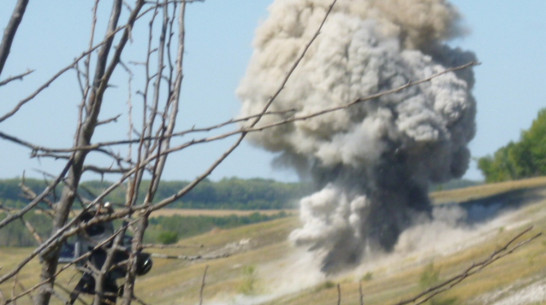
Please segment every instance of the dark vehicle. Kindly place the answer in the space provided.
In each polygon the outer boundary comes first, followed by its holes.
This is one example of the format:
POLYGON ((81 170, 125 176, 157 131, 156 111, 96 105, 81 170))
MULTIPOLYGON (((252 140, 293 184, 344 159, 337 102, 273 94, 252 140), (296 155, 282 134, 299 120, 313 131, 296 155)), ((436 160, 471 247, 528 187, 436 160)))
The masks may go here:
MULTIPOLYGON (((112 247, 113 241, 105 242, 114 235, 114 224, 109 220, 108 222, 98 223, 87 228, 78 234, 74 242, 67 242, 62 247, 59 262, 64 263, 75 263, 79 270, 83 273, 81 278, 70 295, 70 302, 67 304, 73 304, 80 293, 95 294, 96 290, 95 278, 90 270, 101 270, 105 262, 112 247), (78 261, 77 259, 88 252, 89 254, 88 258, 78 261)), ((120 291, 116 281, 117 279, 124 278, 127 273, 127 266, 124 262, 128 260, 130 253, 132 237, 127 235, 123 237, 120 245, 114 250, 110 269, 105 274, 102 283, 102 289, 104 296, 102 304, 115 304, 120 291)), ((136 275, 140 276, 146 274, 152 267, 152 261, 149 253, 138 253, 136 260, 137 267, 136 271, 136 275)), ((84 212, 80 217, 78 223, 86 223, 98 215, 102 215, 113 212, 110 204, 106 203, 97 210, 84 212)))

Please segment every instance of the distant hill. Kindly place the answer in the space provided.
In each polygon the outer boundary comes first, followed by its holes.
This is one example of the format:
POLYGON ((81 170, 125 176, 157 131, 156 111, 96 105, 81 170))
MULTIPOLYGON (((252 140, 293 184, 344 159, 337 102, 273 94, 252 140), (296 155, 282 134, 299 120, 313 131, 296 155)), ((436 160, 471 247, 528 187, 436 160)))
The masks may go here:
MULTIPOLYGON (((171 208, 218 209, 255 210, 278 209, 292 209, 297 207, 297 201, 312 192, 311 185, 304 183, 290 183, 258 178, 250 179, 226 178, 216 182, 209 180, 205 180, 196 186, 192 191, 169 206, 171 208)), ((0 181, 0 205, 12 208, 21 208, 28 202, 20 188, 21 179, 5 179, 0 181)), ((112 183, 107 181, 87 181, 80 184, 80 193, 88 199, 93 199, 112 183)), ((189 183, 188 181, 163 181, 160 185, 156 197, 157 202, 175 193, 189 183)), ((441 184, 433 185, 430 191, 443 191, 468 187, 482 184, 475 181, 460 179, 441 184)), ((118 204, 123 204, 125 195, 125 186, 122 186, 107 196, 105 200, 118 204)), ((40 193, 46 186, 46 182, 38 179, 26 179, 24 184, 36 193, 40 193)), ((149 185, 149 181, 143 181, 138 197, 143 198, 145 191, 149 185)), ((49 196, 50 201, 55 201, 60 195, 60 187, 55 193, 49 196)))
MULTIPOLYGON (((311 186, 301 183, 287 183, 266 179, 257 178, 251 179, 227 178, 216 182, 209 180, 205 180, 196 186, 192 191, 169 206, 171 208, 229 209, 251 210, 260 209, 286 209, 295 208, 297 199, 311 193, 311 186)), ((20 186, 21 180, 17 179, 0 180, 0 203, 8 207, 22 207, 28 202, 23 195, 20 186)), ((106 181, 87 181, 80 184, 80 195, 92 200, 112 183, 106 181)), ((186 181, 163 181, 160 185, 154 200, 159 201, 171 195, 190 183, 186 181)), ((123 204, 125 196, 125 185, 107 195, 106 200, 116 204, 123 204)), ((35 179, 26 179, 25 184, 36 193, 40 193, 46 186, 46 182, 35 179)), ((139 198, 143 198, 150 181, 143 181, 139 194, 139 198)), ((57 189, 56 194, 52 194, 49 199, 54 202, 60 195, 60 189, 57 189)))

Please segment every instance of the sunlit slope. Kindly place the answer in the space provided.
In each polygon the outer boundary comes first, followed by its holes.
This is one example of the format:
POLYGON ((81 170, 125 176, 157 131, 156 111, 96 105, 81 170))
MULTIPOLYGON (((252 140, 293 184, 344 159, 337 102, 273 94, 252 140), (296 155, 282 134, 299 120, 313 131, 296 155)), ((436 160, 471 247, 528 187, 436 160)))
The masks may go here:
POLYGON ((430 194, 431 199, 436 203, 444 203, 453 201, 460 202, 473 200, 477 200, 498 195, 507 195, 521 190, 538 189, 546 188, 546 177, 538 177, 534 178, 526 179, 521 180, 487 184, 458 189, 434 192, 430 194))
MULTIPOLYGON (((154 264, 151 272, 137 280, 135 294, 148 304, 193 304, 198 300, 204 269, 209 265, 204 292, 206 298, 235 295, 240 291, 249 291, 244 288, 245 281, 248 277, 244 271, 250 267, 257 270, 260 264, 277 259, 289 251, 289 245, 285 238, 298 224, 297 217, 292 217, 241 227, 234 229, 213 231, 209 233, 180 241, 175 249, 145 249, 144 251, 163 255, 186 256, 186 259, 167 259, 154 257, 154 264)), ((38 262, 34 260, 22 270, 15 280, 0 285, 0 304, 4 301, 1 297, 8 298, 30 288, 37 283, 40 268, 38 262)), ((31 248, 0 248, 0 276, 16 267, 21 260, 32 252, 31 248)), ((63 272, 57 286, 66 290, 66 294, 59 297, 67 298, 70 291, 76 284, 79 279, 79 274, 72 267, 63 272)), ((30 297, 23 297, 17 300, 17 304, 32 304, 30 297)), ((52 299, 52 304, 64 304, 61 299, 52 299)), ((83 296, 86 301, 90 302, 89 297, 83 296)))
POLYGON ((289 251, 289 245, 286 238, 290 231, 298 225, 295 217, 282 219, 228 230, 215 231, 179 242, 182 248, 156 250, 151 248, 150 251, 173 255, 186 255, 191 256, 202 255, 205 260, 193 261, 173 259, 165 259, 155 258, 153 270, 147 275, 141 278, 137 284, 139 295, 149 304, 193 304, 198 302, 204 271, 208 267, 203 295, 205 300, 229 298, 239 293, 250 293, 254 289, 256 293, 259 288, 245 287, 254 285, 248 281, 252 277, 258 277, 258 269, 265 263, 279 259, 289 251), (253 274, 249 274, 249 269, 254 269, 253 274))
MULTIPOLYGON (((515 204, 524 203, 518 210, 499 215, 495 219, 463 229, 445 229, 445 240, 433 241, 423 249, 404 250, 365 262, 357 269, 343 275, 325 277, 314 269, 304 269, 315 265, 309 259, 301 258, 306 253, 295 249, 287 241, 288 234, 299 224, 295 217, 231 230, 214 232, 179 242, 188 245, 204 244, 204 248, 170 249, 169 253, 205 254, 217 255, 233 251, 232 256, 210 261, 189 262, 156 259, 157 264, 151 274, 141 279, 139 286, 140 295, 153 304, 198 304, 205 267, 209 265, 203 288, 203 304, 336 304, 338 296, 337 284, 340 284, 342 304, 360 304, 359 287, 361 282, 365 304, 390 304, 407 297, 413 296, 424 287, 419 283, 426 267, 432 265, 440 279, 456 274, 475 262, 485 258, 497 248, 529 225, 535 225, 533 232, 546 231, 546 178, 537 178, 522 181, 494 184, 432 194, 433 199, 439 203, 456 201, 486 203, 496 200, 515 204)), ((468 279, 448 292, 437 298, 437 304, 493 304, 537 285, 546 286, 542 279, 546 277, 546 240, 542 237, 525 247, 493 264, 482 272, 468 279)), ((531 304, 546 304, 546 301, 535 301, 531 304)))
MULTIPOLYGON (((365 304, 393 304, 400 300, 417 294, 427 283, 422 280, 425 270, 432 271, 440 280, 458 273, 473 263, 481 260, 529 225, 534 225, 533 233, 546 232, 546 178, 539 178, 522 181, 487 185, 431 194, 437 203, 459 201, 467 205, 500 203, 518 208, 496 215, 492 219, 460 228, 436 224, 419 226, 403 234, 394 253, 368 259, 358 267, 344 274, 327 277, 318 272, 317 265, 305 249, 296 249, 287 240, 289 233, 300 224, 296 216, 229 230, 219 230, 180 241, 175 249, 145 249, 156 254, 185 255, 187 259, 168 259, 155 257, 152 272, 138 279, 135 292, 146 304, 199 304, 201 289, 203 304, 326 304, 337 304, 339 283, 342 304, 360 304, 359 284, 361 285, 365 304)), ((488 267, 437 298, 434 304, 546 304, 546 297, 539 294, 546 288, 546 240, 541 237, 488 267), (510 297, 529 302, 517 303, 510 297)), ((29 288, 35 281, 39 266, 33 262, 18 278, 18 283, 11 282, 0 287, 4 296, 9 297, 12 291, 20 291, 22 286, 29 288)), ((9 270, 31 250, 27 249, 0 249, 2 259, 0 275, 9 270)), ((70 290, 78 279, 75 272, 69 270, 59 282, 70 290)), ((16 304, 31 304, 29 297, 23 297, 16 304)), ((54 304, 63 304, 56 299, 54 304)))

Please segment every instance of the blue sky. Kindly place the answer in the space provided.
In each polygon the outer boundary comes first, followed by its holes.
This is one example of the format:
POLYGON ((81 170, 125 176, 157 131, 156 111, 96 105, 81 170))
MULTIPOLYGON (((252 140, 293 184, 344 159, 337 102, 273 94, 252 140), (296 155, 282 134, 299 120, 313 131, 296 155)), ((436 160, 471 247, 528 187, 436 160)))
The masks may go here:
MULTIPOLYGON (((452 0, 463 16, 463 23, 469 31, 468 35, 450 42, 451 45, 474 51, 482 64, 475 68, 476 84, 474 91, 477 101, 477 133, 470 145, 473 158, 490 154, 510 141, 517 141, 521 131, 528 128, 539 110, 546 105, 546 0, 498 1, 452 0)), ((208 0, 203 3, 190 4, 187 13, 187 38, 182 108, 178 128, 207 125, 224 121, 237 115, 239 104, 234 92, 244 72, 252 51, 251 45, 255 28, 266 16, 270 0, 208 0)), ((17 82, 0 88, 0 114, 4 113, 23 96, 68 63, 86 47, 92 1, 68 1, 52 0, 31 2, 22 24, 2 78, 31 69, 38 70, 23 82, 17 82)), ((79 97, 73 72, 50 87, 34 102, 25 107, 19 115, 0 124, 0 130, 45 146, 64 147, 71 145, 79 97)), ((297 179, 291 171, 274 169, 270 164, 273 155, 260 149, 244 144, 212 173, 213 180, 234 176, 246 178, 261 177, 292 181, 297 179)), ((234 139, 192 148, 169 161, 164 178, 170 180, 191 179, 200 174, 234 139)), ((62 166, 46 159, 30 159, 28 150, 0 139, 0 178, 18 177, 25 171, 27 176, 39 176, 38 168, 54 173, 62 166)), ((116 114, 125 106, 122 96, 114 91, 107 97, 113 106, 106 109, 103 119, 116 114)), ((119 128, 98 130, 96 138, 124 138, 126 126, 120 123, 119 128)), ((16 1, 11 0, 0 12, 0 27, 4 27, 16 1)), ((481 175, 473 163, 465 177, 480 180, 481 175)))

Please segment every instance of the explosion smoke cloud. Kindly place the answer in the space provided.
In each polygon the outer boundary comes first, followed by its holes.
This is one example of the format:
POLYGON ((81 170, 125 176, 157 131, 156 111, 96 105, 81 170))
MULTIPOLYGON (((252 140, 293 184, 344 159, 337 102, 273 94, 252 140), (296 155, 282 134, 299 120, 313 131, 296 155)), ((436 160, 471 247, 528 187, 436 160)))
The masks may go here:
MULTIPOLYGON (((445 181, 462 175, 468 167, 469 152, 466 146, 475 134, 475 102, 471 92, 474 80, 471 70, 443 74, 429 82, 340 111, 333 112, 308 120, 295 122, 249 135, 251 142, 278 153, 277 163, 295 167, 300 176, 311 178, 318 188, 317 192, 301 200, 301 215, 303 227, 293 232, 290 238, 296 243, 324 253, 323 270, 331 272, 358 262, 365 252, 377 249, 391 250, 401 232, 416 221, 429 218, 431 209, 427 194, 429 183, 445 181)), ((325 108, 344 105, 356 99, 427 77, 451 67, 476 60, 472 53, 449 47, 444 42, 461 33, 457 11, 444 0, 339 0, 320 34, 282 92, 271 106, 271 111, 298 110, 281 116, 265 116, 259 124, 267 124, 280 119, 310 114, 325 108)), ((237 93, 242 101, 242 116, 259 113, 321 22, 330 4, 330 0, 277 0, 270 7, 270 16, 257 30, 254 46, 255 51, 237 93)))

